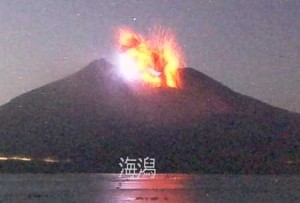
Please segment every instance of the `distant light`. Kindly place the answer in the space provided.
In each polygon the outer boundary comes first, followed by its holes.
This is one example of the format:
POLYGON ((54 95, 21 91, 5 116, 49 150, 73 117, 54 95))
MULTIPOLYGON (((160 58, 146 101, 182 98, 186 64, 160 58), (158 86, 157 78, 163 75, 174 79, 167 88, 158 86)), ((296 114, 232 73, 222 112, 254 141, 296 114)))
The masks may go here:
POLYGON ((43 160, 44 162, 55 163, 60 162, 56 159, 48 158, 44 158, 43 160))
POLYGON ((4 161, 8 160, 8 157, 4 157, 0 156, 0 162, 1 160, 4 161))
POLYGON ((0 156, 0 161, 16 160, 19 161, 30 161, 33 159, 29 157, 15 156, 0 156))
POLYGON ((66 163, 71 162, 73 161, 70 159, 60 160, 56 158, 52 158, 48 157, 39 159, 37 157, 36 159, 32 157, 21 156, 13 155, 12 156, 6 155, 0 155, 0 161, 22 161, 26 162, 33 161, 41 161, 49 163, 66 162, 66 163))

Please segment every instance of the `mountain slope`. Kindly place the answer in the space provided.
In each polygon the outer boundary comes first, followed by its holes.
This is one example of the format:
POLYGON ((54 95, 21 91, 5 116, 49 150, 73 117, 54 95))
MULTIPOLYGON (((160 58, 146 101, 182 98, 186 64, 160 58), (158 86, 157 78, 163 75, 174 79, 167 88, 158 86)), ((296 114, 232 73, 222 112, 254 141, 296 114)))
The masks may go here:
POLYGON ((103 59, 93 62, 80 71, 66 78, 34 90, 18 97, 0 108, 0 154, 14 154, 35 157, 54 157, 73 160, 68 166, 59 168, 58 171, 81 171, 120 172, 119 158, 128 156, 136 158, 151 156, 156 159, 159 172, 259 173, 271 173, 298 172, 299 167, 297 163, 300 158, 300 115, 267 105, 257 100, 237 93, 205 75, 191 68, 182 69, 180 74, 184 83, 182 89, 151 88, 140 84, 132 85, 122 79, 118 74, 115 68, 103 59))

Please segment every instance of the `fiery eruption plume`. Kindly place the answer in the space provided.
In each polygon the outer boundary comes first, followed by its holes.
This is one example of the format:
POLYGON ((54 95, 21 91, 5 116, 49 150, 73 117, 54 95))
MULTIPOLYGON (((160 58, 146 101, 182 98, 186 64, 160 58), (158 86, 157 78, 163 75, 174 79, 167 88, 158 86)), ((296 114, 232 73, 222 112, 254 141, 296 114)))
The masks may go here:
POLYGON ((181 86, 181 81, 178 69, 182 68, 185 64, 185 62, 180 48, 177 43, 174 35, 169 31, 161 29, 156 29, 147 38, 142 35, 135 32, 128 28, 120 28, 118 34, 118 48, 121 53, 120 57, 121 61, 122 71, 127 78, 132 79, 140 80, 149 85, 156 87, 166 87, 177 88, 181 86))

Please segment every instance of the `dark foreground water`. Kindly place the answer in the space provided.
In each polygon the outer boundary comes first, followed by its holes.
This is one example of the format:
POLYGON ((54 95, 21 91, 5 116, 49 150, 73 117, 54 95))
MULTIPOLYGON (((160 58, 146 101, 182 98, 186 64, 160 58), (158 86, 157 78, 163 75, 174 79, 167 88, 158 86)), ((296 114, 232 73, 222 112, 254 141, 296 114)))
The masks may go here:
POLYGON ((0 202, 86 202, 111 202, 115 203, 122 202, 148 202, 153 203, 168 202, 172 203, 199 202, 203 203, 208 202, 253 202, 257 203, 262 202, 300 202, 300 176, 259 176, 227 175, 186 175, 182 174, 158 175, 153 179, 138 179, 118 178, 119 175, 99 174, 2 174, 0 177, 0 202))

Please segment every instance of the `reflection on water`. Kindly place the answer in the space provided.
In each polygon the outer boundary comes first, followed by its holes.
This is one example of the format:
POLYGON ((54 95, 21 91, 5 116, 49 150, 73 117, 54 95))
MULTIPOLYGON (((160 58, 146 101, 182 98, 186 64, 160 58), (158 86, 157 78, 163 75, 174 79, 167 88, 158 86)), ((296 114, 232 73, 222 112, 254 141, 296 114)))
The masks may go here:
MULTIPOLYGON (((116 195, 115 202, 158 202, 156 203, 165 202, 176 202, 180 203, 187 202, 193 202, 198 199, 199 201, 200 197, 192 188, 192 183, 196 176, 191 175, 179 174, 160 174, 156 175, 154 179, 150 178, 136 179, 130 179, 122 178, 116 179, 110 183, 110 189, 117 189, 116 195)), ((110 196, 106 196, 105 200, 109 202, 110 196)))
POLYGON ((154 203, 169 202, 173 203, 196 202, 253 202, 257 203, 262 202, 300 202, 300 176, 276 176, 210 175, 161 174, 157 175, 154 179, 135 179, 119 178, 117 174, 113 175, 103 174, 2 174, 0 177, 0 202, 102 202, 117 203, 121 202, 140 203, 147 202, 154 203))

